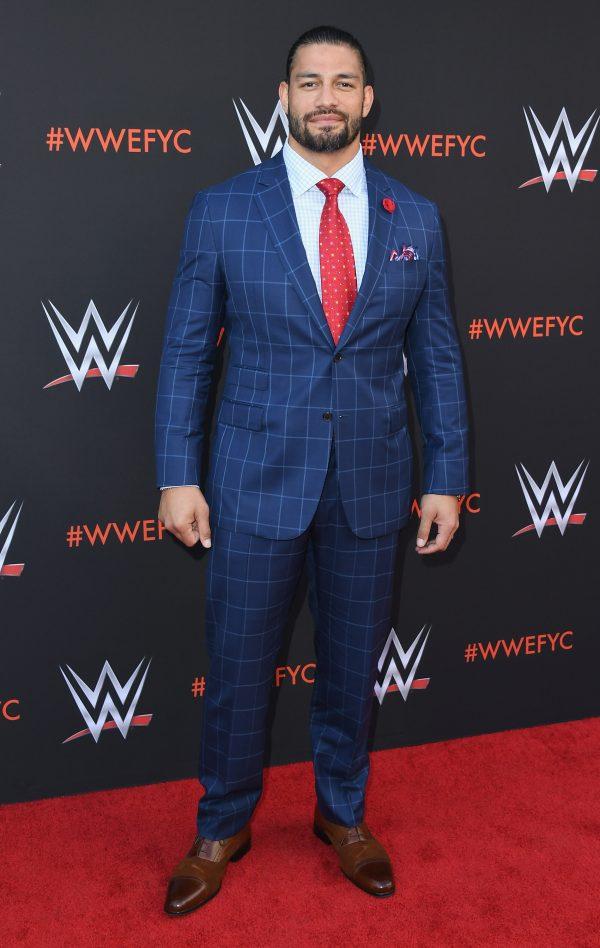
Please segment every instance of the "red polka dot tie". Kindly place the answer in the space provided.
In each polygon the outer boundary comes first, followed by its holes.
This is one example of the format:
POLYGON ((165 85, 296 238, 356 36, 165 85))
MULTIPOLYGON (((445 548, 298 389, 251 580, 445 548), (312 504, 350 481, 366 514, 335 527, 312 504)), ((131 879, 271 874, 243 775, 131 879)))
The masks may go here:
POLYGON ((316 186, 326 195, 326 201, 321 214, 319 236, 319 244, 322 304, 333 338, 337 345, 357 295, 357 283, 353 250, 350 234, 347 223, 338 206, 338 195, 345 185, 341 180, 334 177, 321 179, 316 186))

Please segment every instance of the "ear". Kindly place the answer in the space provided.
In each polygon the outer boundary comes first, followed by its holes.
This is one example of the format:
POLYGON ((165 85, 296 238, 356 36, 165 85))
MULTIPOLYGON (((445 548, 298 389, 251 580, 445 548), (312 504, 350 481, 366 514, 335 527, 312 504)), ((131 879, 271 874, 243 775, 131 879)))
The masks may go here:
POLYGON ((283 108, 286 113, 288 112, 288 85, 286 81, 281 81, 278 88, 278 92, 279 98, 283 108))

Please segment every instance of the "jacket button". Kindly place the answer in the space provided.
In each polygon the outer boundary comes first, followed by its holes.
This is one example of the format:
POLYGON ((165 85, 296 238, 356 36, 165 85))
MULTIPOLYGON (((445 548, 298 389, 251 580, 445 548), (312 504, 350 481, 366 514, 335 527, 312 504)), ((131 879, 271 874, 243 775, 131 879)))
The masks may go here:
POLYGON ((336 353, 334 356, 334 361, 340 361, 343 357, 341 353, 336 353))
POLYGON ((322 416, 324 420, 330 420, 332 417, 332 413, 329 411, 325 411, 322 416))

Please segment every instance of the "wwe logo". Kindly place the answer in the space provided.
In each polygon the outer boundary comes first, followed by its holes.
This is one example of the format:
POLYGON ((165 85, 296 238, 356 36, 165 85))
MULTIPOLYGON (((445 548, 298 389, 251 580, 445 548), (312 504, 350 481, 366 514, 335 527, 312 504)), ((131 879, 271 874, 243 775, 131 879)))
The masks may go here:
POLYGON ((23 504, 18 509, 12 520, 11 515, 17 501, 14 501, 0 521, 0 576, 20 576, 24 568, 24 563, 18 563, 6 564, 5 562, 14 534, 23 504), (1 541, 5 531, 6 527, 6 535, 4 541, 1 541))
POLYGON ((150 667, 151 658, 147 662, 145 670, 141 671, 145 659, 142 659, 126 683, 122 686, 107 660, 105 662, 95 688, 91 688, 67 665, 72 681, 61 667, 60 671, 63 676, 87 727, 74 733, 62 742, 67 743, 90 733, 97 744, 102 730, 118 728, 124 740, 131 726, 146 726, 151 722, 152 714, 134 714, 150 667), (107 681, 112 685, 119 703, 124 709, 124 716, 117 708, 107 681), (111 720, 107 720, 110 714, 111 720))
POLYGON ((416 656, 413 661, 413 655, 418 647, 426 627, 425 624, 406 652, 404 650, 393 628, 390 632, 378 663, 378 670, 380 674, 393 645, 405 672, 411 667, 405 682, 391 653, 382 683, 376 682, 374 687, 375 693, 381 705, 387 691, 399 691, 406 702, 410 689, 425 689, 429 683, 429 678, 415 679, 415 675, 421 659, 431 628, 429 627, 416 656), (393 677, 395 684, 390 684, 393 677))
POLYGON ((529 108, 537 130, 537 136, 524 108, 524 113, 534 150, 542 176, 525 181, 520 188, 543 182, 548 193, 553 180, 567 180, 572 193, 578 180, 594 181, 598 170, 591 169, 581 169, 600 119, 600 114, 584 141, 588 129, 596 113, 595 109, 577 135, 574 134, 564 106, 552 131, 548 135, 530 106, 529 108), (557 139, 562 132, 563 137, 559 139, 559 144, 553 159, 551 155, 557 139), (564 143, 568 144, 572 160, 576 162, 573 167, 564 143), (564 169, 558 172, 559 165, 564 169))
MULTIPOLYGON (((246 122, 233 99, 234 108, 251 155, 255 165, 259 165, 267 156, 268 146, 273 134, 278 116, 284 128, 284 141, 288 134, 288 120, 280 101, 278 100, 266 129, 262 129, 241 98, 240 103, 246 114, 246 122), (250 128, 254 134, 254 138, 261 150, 262 154, 257 150, 250 132, 250 128)), ((271 153, 272 158, 283 146, 283 141, 278 135, 271 153)))
POLYGON ((539 539, 545 526, 557 525, 563 536, 568 524, 582 524, 587 513, 572 513, 575 502, 580 491, 589 462, 580 474, 582 460, 567 483, 563 483, 554 460, 552 462, 542 484, 538 485, 531 476, 522 463, 521 466, 530 486, 526 485, 516 465, 517 474, 533 522, 514 533, 513 537, 529 532, 535 528, 539 539), (552 488, 544 503, 544 497, 553 479, 560 499, 559 503, 552 488), (565 511, 561 513, 560 502, 565 511))
POLYGON ((42 301, 43 308, 60 349, 70 370, 70 374, 58 378, 46 384, 43 388, 49 388, 68 381, 74 381, 80 392, 85 379, 102 377, 110 391, 115 378, 134 378, 140 365, 121 365, 120 360, 129 336, 139 303, 137 304, 127 324, 125 324, 129 309, 133 301, 129 302, 120 316, 109 331, 105 325, 92 299, 88 306, 79 330, 75 331, 64 318, 50 300, 57 322, 55 322, 42 301), (80 354, 84 338, 91 322, 95 325, 108 357, 114 347, 114 353, 108 365, 92 332, 85 351, 78 365, 67 344, 67 339, 76 353, 80 354), (57 323, 61 326, 66 338, 59 331, 57 323), (96 365, 95 369, 90 367, 93 361, 96 365))

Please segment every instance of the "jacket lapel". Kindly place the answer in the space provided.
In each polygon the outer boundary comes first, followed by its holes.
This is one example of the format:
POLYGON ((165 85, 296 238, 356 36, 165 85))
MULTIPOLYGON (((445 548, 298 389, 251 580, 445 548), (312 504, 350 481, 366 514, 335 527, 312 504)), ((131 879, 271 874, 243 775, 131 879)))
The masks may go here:
POLYGON ((382 198, 393 194, 383 173, 373 166, 369 158, 364 158, 369 208, 369 226, 367 256, 365 269, 354 304, 337 346, 334 343, 301 238, 282 150, 261 164, 256 191, 257 204, 286 270, 331 348, 335 352, 344 346, 368 303, 381 272, 389 250, 394 214, 386 211, 382 205, 382 198))
POLYGON ((369 214, 369 230, 366 262, 364 272, 354 304, 337 345, 336 351, 345 345, 363 313, 376 286, 389 252, 395 211, 390 214, 382 205, 382 199, 386 196, 392 197, 392 191, 384 174, 372 164, 369 158, 365 156, 364 161, 368 192, 369 214))

